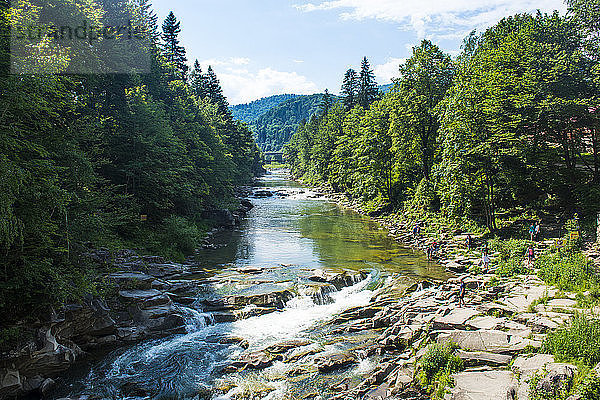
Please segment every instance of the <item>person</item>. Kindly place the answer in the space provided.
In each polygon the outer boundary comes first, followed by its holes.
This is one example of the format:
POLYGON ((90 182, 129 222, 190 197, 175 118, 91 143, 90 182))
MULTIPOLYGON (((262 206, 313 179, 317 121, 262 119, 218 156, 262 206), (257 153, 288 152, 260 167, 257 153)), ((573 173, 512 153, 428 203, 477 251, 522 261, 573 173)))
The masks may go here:
POLYGON ((530 244, 528 247, 528 248, 525 255, 527 259, 527 263, 529 267, 530 266, 532 265, 535 258, 535 252, 533 246, 530 244))
POLYGON ((534 233, 534 238, 535 240, 539 240, 538 238, 540 231, 541 226, 540 225, 540 221, 536 221, 536 223, 534 233))
POLYGON ((432 259, 433 258, 434 246, 432 243, 427 249, 427 257, 428 261, 432 259))
POLYGON ((415 240, 417 239, 420 232, 420 225, 418 221, 414 226, 413 229, 412 234, 413 232, 413 237, 415 240))
POLYGON ((529 229, 530 239, 530 241, 532 241, 534 240, 535 232, 535 224, 532 224, 529 229))
POLYGON ((464 299, 465 294, 466 290, 466 284, 464 278, 461 278, 460 282, 458 298, 458 307, 466 306, 464 299))
POLYGON ((466 238, 465 239, 465 244, 469 251, 472 249, 472 238, 470 234, 467 234, 466 238))
POLYGON ((483 253, 482 256, 482 267, 484 270, 488 270, 490 259, 486 249, 483 253))

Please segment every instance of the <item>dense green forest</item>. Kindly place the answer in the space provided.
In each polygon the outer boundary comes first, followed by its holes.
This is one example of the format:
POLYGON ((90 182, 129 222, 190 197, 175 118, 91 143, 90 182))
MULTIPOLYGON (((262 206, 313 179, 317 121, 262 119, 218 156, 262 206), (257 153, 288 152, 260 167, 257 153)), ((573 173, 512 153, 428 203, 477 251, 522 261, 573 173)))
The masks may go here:
MULTIPOLYGON (((197 62, 193 71, 188 71, 185 49, 179 43, 180 25, 172 12, 159 29, 157 18, 147 0, 112 2, 114 7, 141 26, 149 38, 150 72, 142 74, 118 74, 60 75, 75 58, 65 50, 63 64, 51 65, 55 59, 36 56, 38 49, 31 47, 32 55, 42 68, 53 67, 58 74, 32 74, 10 75, 9 36, 11 16, 26 17, 36 22, 38 9, 25 1, 10 5, 8 1, 1 1, 0 19, 2 26, 0 97, 0 248, 2 255, 0 274, 0 314, 4 320, 26 314, 33 315, 49 306, 96 290, 97 272, 81 255, 93 248, 104 246, 113 248, 130 247, 178 258, 193 251, 208 225, 201 217, 203 210, 236 207, 233 196, 236 185, 245 184, 262 169, 259 151, 247 126, 233 119, 215 73, 210 68, 203 74, 197 62)), ((84 1, 61 2, 64 13, 91 20, 101 19, 105 10, 84 1)))
POLYGON ((279 95, 275 95, 261 98, 246 104, 241 104, 230 107, 232 115, 235 119, 246 123, 251 124, 268 111, 284 102, 299 96, 294 94, 283 94, 279 95))
POLYGON ((576 212, 591 224, 600 208, 600 78, 599 53, 600 12, 583 1, 571 0, 568 15, 521 14, 505 18, 481 34, 472 33, 464 41, 460 55, 454 60, 427 39, 413 49, 412 55, 400 68, 393 89, 381 97, 373 94, 373 73, 365 58, 359 73, 351 69, 346 72, 342 85, 343 101, 330 107, 328 112, 315 116, 300 126, 284 149, 294 175, 316 183, 327 182, 336 190, 364 200, 371 208, 391 207, 418 214, 436 213, 458 221, 474 221, 491 231, 496 231, 499 213, 506 212, 534 215, 543 211, 569 216, 576 212))
POLYGON ((250 125, 251 129, 254 133, 258 146, 265 151, 280 151, 285 143, 289 141, 292 135, 297 129, 301 121, 305 120, 316 114, 322 101, 323 94, 308 95, 299 96, 283 102, 268 111, 259 117, 250 125))

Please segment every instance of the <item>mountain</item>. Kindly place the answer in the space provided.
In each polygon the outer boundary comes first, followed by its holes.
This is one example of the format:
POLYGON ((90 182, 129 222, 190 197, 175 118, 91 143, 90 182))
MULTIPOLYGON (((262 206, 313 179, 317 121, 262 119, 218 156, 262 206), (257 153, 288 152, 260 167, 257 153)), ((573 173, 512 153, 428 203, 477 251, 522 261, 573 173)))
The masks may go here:
POLYGON ((283 94, 281 95, 275 95, 259 99, 246 104, 235 105, 230 107, 232 113, 234 118, 243 122, 250 124, 257 120, 261 116, 273 108, 286 101, 297 97, 300 95, 290 94, 283 94))
POLYGON ((322 100, 323 94, 314 94, 312 95, 302 95, 285 101, 268 111, 251 124, 252 131, 255 135, 256 142, 263 151, 280 151, 285 143, 289 141, 292 135, 297 129, 301 120, 307 120, 318 111, 322 100))

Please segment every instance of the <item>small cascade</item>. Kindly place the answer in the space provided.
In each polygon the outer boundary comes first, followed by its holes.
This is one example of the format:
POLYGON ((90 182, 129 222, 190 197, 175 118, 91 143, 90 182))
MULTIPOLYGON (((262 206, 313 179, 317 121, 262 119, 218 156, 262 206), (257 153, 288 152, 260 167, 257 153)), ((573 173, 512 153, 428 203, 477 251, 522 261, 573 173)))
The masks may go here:
POLYGON ((210 325, 214 325, 214 318, 211 313, 206 313, 194 308, 182 306, 179 306, 179 310, 186 323, 186 332, 191 333, 196 332, 210 325))

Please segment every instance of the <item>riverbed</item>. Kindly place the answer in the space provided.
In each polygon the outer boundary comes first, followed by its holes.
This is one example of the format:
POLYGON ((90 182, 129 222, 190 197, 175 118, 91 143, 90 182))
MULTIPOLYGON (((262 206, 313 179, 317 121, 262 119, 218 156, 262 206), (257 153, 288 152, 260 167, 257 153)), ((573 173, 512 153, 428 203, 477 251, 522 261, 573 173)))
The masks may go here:
MULTIPOLYGON (((378 336, 379 330, 342 333, 335 331, 327 322, 347 309, 368 306, 375 295, 394 283, 425 279, 442 280, 448 277, 441 266, 428 262, 422 253, 401 245, 391 238, 386 230, 368 218, 336 204, 291 180, 285 170, 271 172, 259 180, 255 192, 263 190, 263 196, 250 198, 254 207, 234 229, 215 233, 212 239, 213 248, 199 250, 193 261, 194 268, 184 279, 196 281, 200 289, 193 304, 180 305, 180 312, 186 317, 186 332, 159 339, 142 342, 132 347, 118 349, 70 371, 55 397, 124 398, 284 399, 294 399, 328 390, 333 382, 359 379, 377 365, 377 356, 362 354, 360 346, 378 336), (225 296, 246 297, 280 292, 294 293, 278 311, 222 323, 206 305, 225 296), (284 357, 274 358, 268 367, 225 372, 228 366, 245 355, 291 339, 297 342, 284 357), (347 367, 327 373, 298 373, 298 368, 309 365, 314 354, 337 354, 350 351, 357 356, 347 367), (349 274, 352 278, 350 284, 325 290, 320 286, 315 290, 315 276, 320 270, 327 274, 349 274)), ((252 316, 252 305, 247 310, 252 316)))

